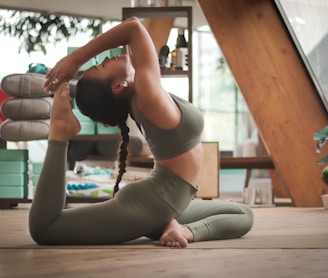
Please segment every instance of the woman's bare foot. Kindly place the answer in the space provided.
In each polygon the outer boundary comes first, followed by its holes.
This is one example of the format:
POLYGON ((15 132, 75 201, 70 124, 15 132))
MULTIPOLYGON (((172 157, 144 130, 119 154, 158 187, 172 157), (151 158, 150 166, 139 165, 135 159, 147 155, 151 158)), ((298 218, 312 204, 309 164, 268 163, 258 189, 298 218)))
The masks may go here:
POLYGON ((162 235, 160 239, 160 245, 171 247, 187 247, 188 243, 193 241, 193 235, 192 233, 187 226, 179 224, 175 219, 172 219, 166 226, 162 235))
POLYGON ((71 137, 75 135, 79 132, 81 127, 79 122, 73 114, 72 109, 69 98, 68 88, 68 84, 65 82, 59 86, 56 90, 54 94, 54 99, 52 108, 51 113, 50 128, 48 140, 53 140, 64 141, 68 142, 71 137))

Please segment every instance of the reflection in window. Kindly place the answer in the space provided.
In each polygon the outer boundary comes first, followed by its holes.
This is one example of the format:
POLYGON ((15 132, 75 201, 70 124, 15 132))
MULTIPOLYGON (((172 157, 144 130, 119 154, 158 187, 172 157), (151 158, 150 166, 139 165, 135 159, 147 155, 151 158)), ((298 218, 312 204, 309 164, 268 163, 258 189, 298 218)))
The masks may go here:
POLYGON ((322 99, 328 111, 328 15, 328 0, 281 0, 276 2, 281 9, 282 15, 286 22, 287 27, 291 28, 291 34, 294 38, 296 45, 301 48, 300 53, 305 59, 305 64, 308 66, 310 74, 313 75, 313 80, 317 87, 322 99))

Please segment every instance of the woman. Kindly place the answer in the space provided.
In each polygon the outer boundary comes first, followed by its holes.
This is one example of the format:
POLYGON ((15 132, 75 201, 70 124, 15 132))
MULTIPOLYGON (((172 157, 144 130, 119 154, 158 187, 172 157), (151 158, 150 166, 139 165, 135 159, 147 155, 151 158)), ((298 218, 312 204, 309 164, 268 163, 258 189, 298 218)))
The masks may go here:
POLYGON ((248 232, 252 226, 253 218, 251 210, 244 205, 231 202, 192 200, 197 189, 202 159, 201 134, 203 127, 203 119, 199 111, 189 103, 165 91, 161 85, 158 58, 152 41, 143 25, 134 17, 111 29, 64 58, 47 74, 44 89, 55 92, 50 127, 48 148, 42 172, 40 176, 30 213, 30 231, 33 238, 38 244, 113 244, 131 240, 143 236, 158 239, 161 245, 172 247, 185 247, 192 241, 223 239, 240 237, 248 232), (128 55, 106 59, 101 65, 95 66, 86 71, 77 86, 76 101, 81 111, 93 119, 106 125, 116 125, 120 128, 122 136, 120 155, 120 170, 114 190, 116 196, 108 201, 77 208, 63 209, 65 201, 65 166, 67 143, 79 130, 79 123, 73 115, 68 100, 67 83, 76 73, 81 65, 99 53, 123 45, 128 46, 128 55), (126 150, 129 138, 126 120, 129 114, 143 130, 150 148, 154 156, 155 165, 150 177, 127 185, 118 191, 120 181, 125 170, 126 150))

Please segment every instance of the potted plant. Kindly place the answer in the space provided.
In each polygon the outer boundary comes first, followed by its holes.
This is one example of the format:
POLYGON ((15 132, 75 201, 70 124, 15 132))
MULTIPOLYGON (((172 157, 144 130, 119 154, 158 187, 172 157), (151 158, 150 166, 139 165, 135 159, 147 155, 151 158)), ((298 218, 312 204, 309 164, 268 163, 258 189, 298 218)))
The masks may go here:
MULTIPOLYGON (((315 139, 317 141, 316 145, 316 149, 317 153, 320 153, 321 149, 325 144, 328 140, 328 126, 325 127, 314 134, 314 141, 315 139)), ((328 186, 328 166, 325 166, 322 171, 322 180, 324 184, 328 186)), ((328 194, 325 194, 325 190, 323 188, 321 198, 322 196, 323 204, 325 209, 328 209, 328 194)), ((317 161, 318 164, 324 164, 328 163, 328 154, 326 154, 326 155, 318 160, 317 161)))

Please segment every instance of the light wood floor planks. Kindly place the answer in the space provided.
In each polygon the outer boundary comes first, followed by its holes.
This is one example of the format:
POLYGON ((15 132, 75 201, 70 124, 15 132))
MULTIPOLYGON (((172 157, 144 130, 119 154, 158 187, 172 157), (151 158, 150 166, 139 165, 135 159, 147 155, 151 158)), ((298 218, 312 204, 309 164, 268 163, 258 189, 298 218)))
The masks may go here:
POLYGON ((191 243, 187 249, 174 249, 161 247, 155 242, 142 239, 122 245, 108 246, 41 246, 35 245, 29 236, 27 226, 28 206, 10 210, 0 210, 0 277, 12 278, 21 277, 145 277, 247 277, 253 278, 260 277, 327 277, 328 269, 327 261, 328 251, 328 211, 321 208, 296 208, 290 207, 254 208, 255 220, 254 228, 242 239, 211 242, 191 243))

